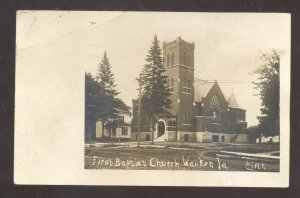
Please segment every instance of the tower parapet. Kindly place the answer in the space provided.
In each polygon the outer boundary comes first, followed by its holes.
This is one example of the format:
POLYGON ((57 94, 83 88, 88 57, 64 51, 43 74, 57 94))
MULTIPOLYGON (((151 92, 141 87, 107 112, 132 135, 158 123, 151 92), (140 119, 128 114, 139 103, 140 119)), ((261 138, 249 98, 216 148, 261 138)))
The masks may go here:
POLYGON ((178 43, 176 44, 183 44, 189 46, 190 48, 195 49, 195 43, 193 42, 187 42, 184 40, 179 36, 178 38, 177 36, 177 39, 170 42, 163 42, 163 48, 164 48, 170 45, 178 43))
POLYGON ((193 42, 187 42, 179 36, 178 38, 170 42, 164 42, 162 46, 163 48, 164 63, 165 67, 175 66, 178 65, 191 68, 194 68, 194 55, 195 43, 193 42))

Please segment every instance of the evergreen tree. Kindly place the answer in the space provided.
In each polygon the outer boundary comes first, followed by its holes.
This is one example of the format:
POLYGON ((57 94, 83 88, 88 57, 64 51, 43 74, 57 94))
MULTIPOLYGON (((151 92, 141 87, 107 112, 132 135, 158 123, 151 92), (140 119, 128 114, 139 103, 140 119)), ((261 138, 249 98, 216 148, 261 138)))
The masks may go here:
POLYGON ((119 93, 116 88, 114 77, 113 73, 111 72, 111 68, 106 52, 105 52, 102 60, 98 67, 95 79, 90 73, 85 73, 85 139, 88 141, 95 138, 96 123, 99 119, 102 123, 102 131, 104 131, 104 126, 110 130, 109 136, 111 136, 111 132, 112 128, 116 127, 118 113, 117 110, 129 111, 130 109, 121 99, 116 97, 119 93))
POLYGON ((142 93, 143 114, 147 114, 151 118, 152 124, 152 144, 154 141, 154 134, 156 118, 158 115, 162 115, 167 112, 165 111, 170 108, 171 101, 169 98, 170 94, 170 90, 167 86, 167 76, 163 73, 165 73, 165 69, 163 65, 162 53, 157 36, 155 35, 152 44, 145 59, 146 63, 141 73, 141 79, 137 79, 141 84, 143 90, 142 93))
POLYGON ((115 97, 120 93, 116 90, 116 86, 114 76, 112 72, 111 71, 111 66, 108 59, 106 51, 105 51, 101 62, 98 67, 97 73, 96 75, 96 79, 104 90, 105 94, 109 95, 113 97, 115 97))
POLYGON ((279 135, 280 130, 279 123, 280 123, 279 116, 279 81, 280 63, 280 59, 279 55, 277 51, 273 49, 269 52, 262 53, 258 67, 254 70, 253 74, 258 75, 258 81, 252 83, 255 85, 255 89, 259 90, 259 95, 262 102, 261 112, 261 116, 258 116, 259 124, 259 128, 264 135, 268 136, 279 135))
MULTIPOLYGON (((102 125, 102 131, 104 131, 104 126, 106 123, 108 127, 112 125, 109 124, 117 117, 117 113, 116 108, 117 108, 116 97, 119 93, 117 90, 113 73, 111 71, 111 66, 108 59, 106 51, 105 51, 101 62, 98 67, 98 69, 95 77, 100 86, 103 91, 102 103, 101 106, 98 106, 98 117, 100 121, 101 119, 102 125)), ((109 136, 111 136, 111 133, 109 133, 109 136)))

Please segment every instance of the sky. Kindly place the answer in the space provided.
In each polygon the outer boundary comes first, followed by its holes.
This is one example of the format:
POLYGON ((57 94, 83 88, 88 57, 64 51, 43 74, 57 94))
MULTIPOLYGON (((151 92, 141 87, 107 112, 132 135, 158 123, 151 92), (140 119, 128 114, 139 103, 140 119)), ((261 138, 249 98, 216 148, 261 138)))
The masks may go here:
MULTIPOLYGON (((153 39, 154 34, 157 34, 160 44, 174 40, 179 36, 186 41, 195 43, 195 78, 207 80, 218 80, 221 88, 228 97, 233 90, 239 104, 247 110, 246 117, 249 126, 259 123, 256 117, 260 114, 261 102, 251 82, 256 80, 257 76, 249 74, 257 67, 260 52, 274 48, 279 50, 280 56, 290 55, 290 15, 286 14, 256 13, 198 13, 146 12, 98 12, 52 11, 18 11, 17 16, 16 58, 18 63, 18 75, 22 76, 22 69, 31 71, 30 76, 36 82, 46 87, 50 86, 44 80, 43 74, 48 74, 47 78, 53 79, 53 84, 57 80, 59 71, 66 72, 65 81, 72 77, 63 68, 76 71, 84 75, 85 71, 95 74, 104 52, 106 51, 111 64, 118 90, 122 93, 118 96, 127 104, 131 106, 131 100, 138 96, 136 78, 145 63, 145 57, 153 39)), ((38 84, 30 84, 30 89, 37 89, 38 84)), ((281 65, 281 67, 290 67, 290 65, 281 65)))

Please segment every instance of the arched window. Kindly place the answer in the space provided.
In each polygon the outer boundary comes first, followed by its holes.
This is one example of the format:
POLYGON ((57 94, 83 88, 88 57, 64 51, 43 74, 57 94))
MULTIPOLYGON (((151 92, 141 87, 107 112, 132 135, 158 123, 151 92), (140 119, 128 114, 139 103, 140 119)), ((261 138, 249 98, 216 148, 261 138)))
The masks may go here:
POLYGON ((175 64, 175 52, 173 51, 171 55, 171 66, 175 64))
POLYGON ((170 66, 170 54, 168 52, 167 57, 167 66, 170 66))
POLYGON ((172 126, 176 126, 176 119, 172 118, 169 119, 169 124, 167 125, 172 126))
POLYGON ((221 107, 220 98, 219 100, 218 96, 214 95, 211 100, 210 104, 210 108, 211 112, 210 112, 212 117, 216 120, 221 120, 221 107))
POLYGON ((190 66, 190 62, 189 55, 187 55, 187 57, 186 66, 190 66))

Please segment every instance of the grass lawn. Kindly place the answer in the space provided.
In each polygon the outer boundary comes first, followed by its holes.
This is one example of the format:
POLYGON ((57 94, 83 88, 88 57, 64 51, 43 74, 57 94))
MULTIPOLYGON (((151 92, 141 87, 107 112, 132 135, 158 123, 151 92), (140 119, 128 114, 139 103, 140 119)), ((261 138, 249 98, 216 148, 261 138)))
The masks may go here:
POLYGON ((150 170, 186 170, 221 171, 254 171, 275 172, 279 172, 279 160, 272 160, 274 161, 246 159, 236 158, 236 159, 217 156, 216 154, 221 150, 230 151, 254 153, 259 153, 277 150, 276 145, 233 145, 211 144, 195 144, 161 143, 157 143, 157 145, 165 145, 167 148, 157 148, 148 146, 139 148, 133 147, 85 147, 85 169, 117 169, 150 170))

